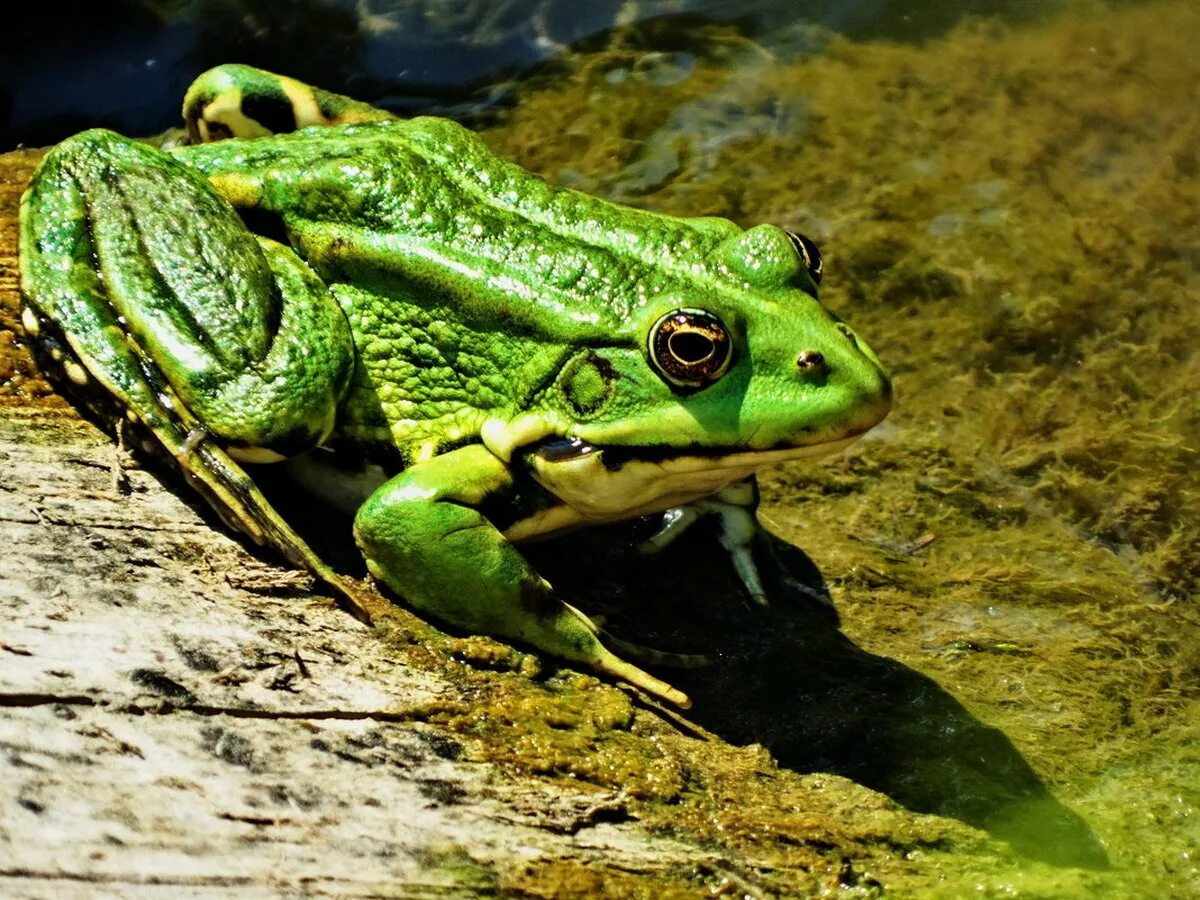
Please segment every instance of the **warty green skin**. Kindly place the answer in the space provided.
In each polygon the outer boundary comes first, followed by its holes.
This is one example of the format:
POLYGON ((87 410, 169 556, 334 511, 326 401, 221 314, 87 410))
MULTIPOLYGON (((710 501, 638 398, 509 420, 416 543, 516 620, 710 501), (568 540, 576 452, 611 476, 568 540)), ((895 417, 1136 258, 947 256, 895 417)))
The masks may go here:
POLYGON ((183 149, 179 158, 210 179, 232 185, 236 198, 281 218, 291 245, 329 286, 347 312, 360 360, 377 387, 355 391, 339 417, 337 432, 357 441, 391 441, 411 459, 429 439, 440 445, 477 434, 483 418, 537 412, 556 422, 556 433, 576 435, 598 445, 740 446, 765 450, 810 434, 810 442, 875 423, 884 383, 877 360, 838 331, 835 318, 812 298, 815 289, 785 234, 769 225, 746 233, 725 219, 677 219, 617 206, 577 192, 556 189, 492 155, 474 134, 447 120, 423 118, 292 134, 248 142, 226 141, 183 149), (645 364, 644 337, 654 319, 679 306, 711 310, 739 334, 739 359, 721 382, 691 397, 680 397, 645 364), (602 407, 590 411, 569 402, 556 380, 569 359, 592 354, 616 367, 622 385, 602 407), (805 348, 824 353, 834 377, 819 385, 796 376, 796 354, 805 348))
MULTIPOLYGON (((253 462, 295 456, 318 446, 323 481, 345 461, 381 463, 383 483, 348 475, 358 538, 372 572, 410 601, 463 628, 516 639, 629 680, 680 704, 687 698, 608 652, 591 622, 558 599, 500 532, 522 537, 660 510, 706 496, 770 463, 841 445, 875 425, 891 406, 889 381, 871 350, 815 299, 816 287, 787 234, 772 225, 743 230, 723 218, 681 219, 639 211, 552 186, 492 154, 474 134, 451 122, 430 117, 398 122, 376 112, 379 120, 196 145, 164 153, 104 131, 86 132, 55 148, 42 163, 22 204, 22 273, 27 330, 55 342, 73 382, 97 382, 153 434, 235 524, 327 576, 313 553, 282 522, 229 456, 253 462), (723 321, 733 348, 727 371, 702 389, 681 390, 650 365, 647 335, 665 313, 700 309, 723 321), (547 440, 579 438, 592 452, 561 460, 537 452, 547 440), (798 365, 804 354, 821 354, 821 366, 798 365)), ((290 104, 344 105, 359 119, 372 117, 369 108, 257 70, 226 66, 203 77, 188 95, 189 123, 278 84, 290 104)))

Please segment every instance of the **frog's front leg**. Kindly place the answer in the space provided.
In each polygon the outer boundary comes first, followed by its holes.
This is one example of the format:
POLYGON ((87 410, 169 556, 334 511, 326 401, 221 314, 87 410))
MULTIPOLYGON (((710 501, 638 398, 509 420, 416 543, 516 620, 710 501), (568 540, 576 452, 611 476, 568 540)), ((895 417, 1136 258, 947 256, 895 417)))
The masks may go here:
POLYGON ((506 465, 482 445, 470 445, 415 465, 383 484, 368 498, 355 519, 355 534, 372 574, 415 605, 465 630, 522 641, 552 655, 583 663, 685 708, 691 704, 686 695, 608 651, 600 640, 599 630, 586 616, 560 600, 549 585, 477 507, 512 487, 512 476, 506 465))
POLYGON ((768 606, 768 599, 753 553, 753 547, 761 528, 757 518, 759 493, 755 476, 727 486, 708 497, 667 510, 658 531, 641 545, 642 552, 649 553, 657 552, 671 543, 699 519, 710 514, 718 517, 718 538, 723 548, 729 553, 736 572, 753 601, 760 606, 768 606))

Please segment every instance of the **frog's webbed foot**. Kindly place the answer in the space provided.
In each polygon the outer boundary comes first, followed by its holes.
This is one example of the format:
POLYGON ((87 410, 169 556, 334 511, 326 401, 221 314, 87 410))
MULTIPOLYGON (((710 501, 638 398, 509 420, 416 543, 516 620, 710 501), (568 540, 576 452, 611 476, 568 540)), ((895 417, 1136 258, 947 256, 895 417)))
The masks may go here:
POLYGON ((686 695, 614 653, 609 644, 624 650, 633 647, 614 640, 578 610, 563 602, 500 531, 475 507, 510 489, 513 479, 505 464, 481 445, 470 445, 416 464, 380 486, 361 507, 355 521, 355 535, 373 575, 417 607, 465 630, 521 641, 547 653, 586 665, 681 707, 691 705, 686 695))
POLYGON ((182 109, 190 143, 203 143, 232 137, 252 138, 293 131, 303 127, 389 120, 395 118, 391 114, 354 99, 320 89, 288 77, 241 64, 226 64, 204 72, 190 85, 182 109))
POLYGON ((718 539, 722 546, 730 555, 734 568, 753 602, 760 606, 768 606, 768 599, 752 550, 761 530, 756 515, 759 498, 756 480, 752 477, 728 486, 705 498, 665 511, 660 529, 638 547, 644 553, 654 553, 669 545, 702 517, 715 515, 718 519, 718 539))

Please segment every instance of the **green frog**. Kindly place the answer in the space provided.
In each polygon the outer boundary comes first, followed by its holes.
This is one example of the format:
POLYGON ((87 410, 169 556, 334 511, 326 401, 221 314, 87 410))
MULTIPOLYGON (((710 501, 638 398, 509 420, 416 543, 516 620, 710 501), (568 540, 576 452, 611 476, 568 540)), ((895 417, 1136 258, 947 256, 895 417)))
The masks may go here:
POLYGON ((680 218, 629 208, 550 184, 491 153, 478 137, 453 121, 429 117, 401 120, 365 104, 246 66, 222 66, 199 77, 183 102, 188 144, 164 150, 99 129, 78 134, 47 153, 21 203, 23 328, 82 395, 145 431, 232 525, 317 574, 352 604, 358 589, 324 562, 270 505, 245 467, 280 464, 318 496, 354 513, 354 535, 372 576, 412 605, 461 630, 512 640, 622 680, 685 708, 688 697, 630 661, 638 651, 565 602, 514 545, 595 523, 663 513, 662 528, 646 545, 661 548, 701 515, 718 515, 719 537, 753 600, 767 602, 751 548, 757 531, 754 473, 764 466, 842 449, 884 418, 892 404, 889 379, 867 344, 816 299, 822 272, 817 246, 800 234, 766 224, 744 229, 722 218, 680 218))

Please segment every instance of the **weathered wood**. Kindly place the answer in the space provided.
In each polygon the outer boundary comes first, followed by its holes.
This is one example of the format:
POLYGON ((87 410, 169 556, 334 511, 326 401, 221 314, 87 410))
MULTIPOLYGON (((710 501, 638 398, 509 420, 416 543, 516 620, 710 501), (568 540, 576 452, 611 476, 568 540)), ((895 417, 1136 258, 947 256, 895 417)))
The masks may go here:
POLYGON ((588 861, 612 854, 649 872, 693 859, 695 851, 677 842, 648 836, 632 823, 604 824, 605 812, 622 808, 618 793, 504 780, 492 766, 462 759, 459 743, 419 721, 449 688, 442 677, 395 663, 378 637, 321 598, 286 590, 292 574, 263 563, 140 470, 127 471, 128 493, 117 491, 105 460, 114 452, 100 433, 71 417, 9 411, 0 422, 0 460, 8 474, 0 490, 0 535, 6 550, 0 577, 0 739, 4 754, 0 784, 0 894, 39 896, 50 879, 56 894, 74 884, 279 888, 346 894, 433 895, 494 887, 496 869, 546 855, 588 861))

